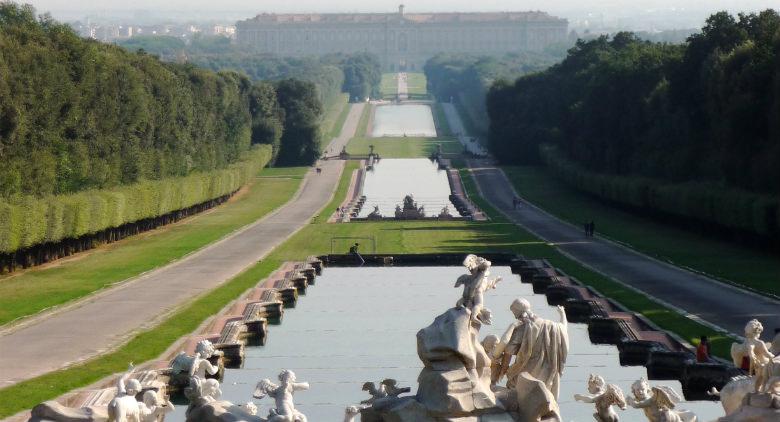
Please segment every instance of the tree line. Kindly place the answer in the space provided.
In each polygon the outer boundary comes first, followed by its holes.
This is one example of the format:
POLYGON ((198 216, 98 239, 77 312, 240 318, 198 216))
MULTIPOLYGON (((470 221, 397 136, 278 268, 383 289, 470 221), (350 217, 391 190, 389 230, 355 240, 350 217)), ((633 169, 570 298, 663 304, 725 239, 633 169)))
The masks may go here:
MULTIPOLYGON (((768 196, 775 199, 780 191, 780 96, 780 16, 772 9, 760 13, 732 15, 722 11, 709 17, 700 33, 692 34, 684 44, 675 45, 645 41, 628 32, 577 42, 562 62, 544 71, 524 76, 512 82, 500 81, 492 86, 486 99, 490 122, 489 145, 494 155, 505 164, 540 163, 539 144, 554 145, 559 157, 588 172, 616 177, 638 177, 664 184, 706 183, 709 188, 729 190, 723 198, 733 198, 735 191, 768 196)), ((770 232, 777 232, 777 201, 770 200, 760 209, 751 211, 770 232)), ((696 197, 695 186, 689 193, 689 200, 696 197)), ((546 154, 545 161, 551 163, 554 154, 546 154)), ((687 216, 705 218, 703 214, 687 216)))
MULTIPOLYGON (((440 101, 446 102, 455 101, 465 109, 473 123, 479 126, 481 122, 488 122, 485 100, 487 93, 494 82, 501 79, 512 80, 529 73, 540 71, 560 61, 565 56, 565 50, 558 48, 551 48, 542 52, 532 52, 512 53, 500 57, 463 54, 441 53, 429 59, 424 66, 428 92, 432 94, 440 101)), ((487 125, 479 129, 486 131, 487 125)))

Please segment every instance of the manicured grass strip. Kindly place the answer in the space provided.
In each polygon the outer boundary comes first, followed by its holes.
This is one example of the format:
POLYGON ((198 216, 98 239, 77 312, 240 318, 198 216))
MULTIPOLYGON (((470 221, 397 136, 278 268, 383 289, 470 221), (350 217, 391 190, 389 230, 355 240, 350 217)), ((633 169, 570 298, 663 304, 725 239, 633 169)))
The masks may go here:
POLYGON ((163 266, 215 241, 235 230, 255 221, 288 201, 297 190, 306 168, 265 169, 246 189, 228 202, 210 211, 176 223, 44 266, 31 269, 0 278, 0 324, 5 324, 22 317, 32 315, 50 307, 63 304, 81 298, 113 284, 137 276, 146 271, 163 266))
POLYGON ((610 205, 580 191, 555 178, 545 167, 519 167, 504 167, 505 172, 517 190, 524 198, 561 219, 579 226, 586 221, 594 221, 599 234, 629 246, 643 253, 669 263, 697 271, 760 291, 780 295, 780 258, 767 252, 749 248, 666 224, 650 218, 640 216, 610 205))
POLYGON ((397 94, 397 78, 396 80, 397 73, 383 73, 382 78, 380 84, 380 92, 381 98, 395 98, 397 94))
MULTIPOLYGON (((546 258, 553 265, 585 284, 594 288, 607 297, 617 301, 630 310, 641 314, 663 329, 676 334, 691 344, 698 344, 699 335, 707 335, 711 343, 711 354, 726 359, 730 359, 730 346, 735 339, 723 333, 719 332, 686 317, 658 303, 651 298, 607 277, 588 269, 577 262, 560 253, 557 249, 548 245, 538 245, 524 248, 518 252, 529 258, 546 258)), ((509 223, 508 219, 477 194, 475 183, 466 170, 461 170, 464 185, 472 200, 497 223, 509 223)), ((512 237, 526 236, 530 234, 513 224, 511 228, 507 228, 512 237)))
POLYGON ((453 134, 441 104, 437 102, 432 105, 433 116, 436 125, 437 135, 440 136, 452 136, 453 134))
POLYGON ((462 124, 468 135, 479 138, 479 141, 485 146, 487 133, 482 127, 475 122, 471 114, 460 101, 455 101, 454 105, 461 119, 462 124))
POLYGON ((129 362, 138 363, 156 359, 163 353, 179 338, 192 332, 207 318, 216 313, 246 290, 255 285, 279 266, 281 262, 270 260, 264 260, 216 289, 202 296, 176 312, 172 316, 156 327, 138 334, 117 350, 94 360, 60 371, 44 375, 0 390, 0 418, 7 417, 34 406, 43 401, 51 399, 72 390, 98 381, 112 374, 125 371, 129 362))
POLYGON ((369 146, 374 145, 374 151, 379 154, 382 158, 415 158, 428 157, 437 150, 437 145, 441 143, 444 154, 457 154, 462 152, 463 147, 455 138, 447 137, 430 138, 418 137, 381 137, 377 138, 361 137, 359 138, 353 138, 347 146, 347 153, 355 155, 364 155, 368 154, 370 150, 369 146))
POLYGON ((423 96, 428 94, 427 89, 427 79, 424 73, 414 72, 416 73, 407 73, 407 82, 408 94, 416 96, 423 96))
POLYGON ((355 134, 355 137, 366 137, 368 132, 368 126, 374 106, 370 104, 366 104, 363 108, 360 119, 359 119, 355 134))
POLYGON ((325 115, 321 127, 326 139, 323 139, 323 144, 327 144, 331 139, 336 137, 340 134, 350 109, 348 101, 349 95, 344 93, 337 96, 336 100, 327 105, 325 115))

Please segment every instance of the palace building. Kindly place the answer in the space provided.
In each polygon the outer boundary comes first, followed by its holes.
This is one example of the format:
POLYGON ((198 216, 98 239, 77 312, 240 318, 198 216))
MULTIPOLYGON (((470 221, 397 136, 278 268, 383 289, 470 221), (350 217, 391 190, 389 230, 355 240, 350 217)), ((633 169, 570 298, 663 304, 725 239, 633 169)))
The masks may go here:
POLYGON ((283 56, 300 56, 339 53, 370 52, 378 56, 387 71, 419 70, 427 59, 439 53, 469 53, 497 55, 514 52, 540 50, 551 44, 567 41, 568 21, 542 12, 437 13, 404 13, 404 6, 400 5, 397 13, 365 13, 351 14, 339 13, 317 14, 261 14, 253 18, 238 22, 236 29, 237 43, 254 48, 260 53, 271 53, 283 56))

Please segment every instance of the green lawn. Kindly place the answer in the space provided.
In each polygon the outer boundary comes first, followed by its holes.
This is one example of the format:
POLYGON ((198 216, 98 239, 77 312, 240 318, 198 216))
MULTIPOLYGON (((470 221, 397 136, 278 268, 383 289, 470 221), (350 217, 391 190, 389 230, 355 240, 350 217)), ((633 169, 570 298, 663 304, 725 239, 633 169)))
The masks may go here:
MULTIPOLYGON (((662 307, 649 299, 586 269, 561 255, 552 247, 510 223, 483 201, 474 195, 474 183, 464 171, 464 182, 473 199, 493 218, 487 222, 397 222, 329 224, 319 219, 315 220, 274 251, 264 260, 221 286, 188 304, 158 326, 140 334, 116 351, 90 361, 0 390, 0 419, 71 390, 94 382, 110 374, 123 371, 129 361, 141 362, 156 358, 180 337, 191 332, 203 321, 275 269, 283 260, 299 260, 309 255, 329 253, 331 237, 338 236, 375 237, 379 253, 407 253, 442 252, 473 253, 506 251, 520 253, 528 257, 545 257, 561 269, 616 299, 633 310, 641 311, 656 323, 689 339, 705 334, 710 335, 715 353, 724 356, 727 352, 728 339, 692 321, 662 307)), ((357 162, 348 162, 333 200, 322 209, 334 209, 346 195, 352 171, 357 168, 357 162)))
POLYGON ((562 219, 579 226, 584 222, 593 220, 599 234, 629 246, 648 255, 675 265, 687 268, 760 291, 780 295, 780 258, 771 254, 702 235, 621 210, 573 188, 558 180, 543 167, 505 167, 504 170, 522 197, 562 219))
POLYGON ((461 145, 455 138, 447 137, 428 138, 418 137, 382 137, 376 138, 361 137, 357 138, 353 138, 347 146, 347 153, 355 155, 365 155, 369 153, 369 145, 375 145, 374 151, 384 158, 406 158, 427 157, 437 150, 437 144, 441 144, 443 152, 456 154, 461 153, 463 149, 461 145))
POLYGON ((440 136, 449 136, 453 135, 452 131, 450 127, 442 106, 440 103, 436 102, 431 106, 436 127, 437 133, 440 136))
POLYGON ((306 168, 264 169, 252 183, 227 203, 207 212, 155 230, 117 242, 43 266, 19 272, 0 278, 0 325, 85 296, 103 288, 172 262, 191 252, 217 240, 233 231, 258 219, 288 201, 297 190, 306 168))
POLYGON ((383 73, 380 85, 380 92, 381 98, 395 98, 397 94, 397 81, 396 79, 397 73, 383 73))
POLYGON ((327 139, 323 139, 323 144, 327 144, 331 139, 339 135, 349 112, 350 107, 348 106, 349 94, 343 93, 339 95, 332 101, 325 105, 325 110, 321 126, 323 135, 327 139))
POLYGON ((425 96, 428 94, 427 89, 427 81, 426 77, 424 73, 407 73, 407 80, 408 92, 410 96, 425 96))

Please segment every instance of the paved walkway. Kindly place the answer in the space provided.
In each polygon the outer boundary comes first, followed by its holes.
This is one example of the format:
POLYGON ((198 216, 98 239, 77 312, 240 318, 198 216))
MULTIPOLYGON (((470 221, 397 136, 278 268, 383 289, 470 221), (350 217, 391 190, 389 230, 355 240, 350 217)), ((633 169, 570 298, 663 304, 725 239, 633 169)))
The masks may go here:
MULTIPOLYGON (((168 314, 191 299, 212 289, 254 264, 304 226, 332 197, 344 166, 344 161, 332 160, 320 163, 321 175, 309 170, 297 194, 286 204, 257 222, 176 262, 88 298, 80 303, 26 324, 0 337, 0 388, 62 368, 76 362, 88 359, 105 352, 127 340, 133 333, 158 323, 168 314)), ((345 143, 354 135, 360 115, 353 107, 339 137, 332 140, 333 144, 345 143)))
POLYGON ((407 73, 401 72, 396 75, 397 81, 397 91, 398 99, 402 101, 408 99, 408 77, 407 73))
POLYGON ((513 209, 512 198, 516 194, 510 182, 501 170, 491 166, 483 167, 474 161, 473 172, 482 196, 514 222, 542 239, 555 244, 558 249, 596 271, 646 293, 686 312, 694 319, 699 319, 727 330, 732 333, 742 336, 745 323, 752 318, 761 319, 765 328, 765 337, 770 338, 774 328, 780 328, 780 301, 757 295, 717 281, 670 265, 598 237, 588 238, 584 236, 583 229, 566 223, 526 202, 517 210, 513 209))
MULTIPOLYGON (((746 322, 754 317, 762 321, 766 339, 771 339, 775 328, 780 328, 780 301, 761 296, 667 264, 599 237, 589 238, 584 236, 583 229, 567 223, 524 201, 520 209, 514 211, 512 200, 516 193, 511 183, 501 170, 492 166, 487 160, 476 160, 469 163, 482 196, 515 223, 548 242, 554 243, 559 250, 583 264, 598 272, 643 292, 681 311, 693 319, 721 328, 741 337, 746 322)), ((444 104, 452 130, 463 130, 459 115, 451 105, 444 104)))

